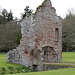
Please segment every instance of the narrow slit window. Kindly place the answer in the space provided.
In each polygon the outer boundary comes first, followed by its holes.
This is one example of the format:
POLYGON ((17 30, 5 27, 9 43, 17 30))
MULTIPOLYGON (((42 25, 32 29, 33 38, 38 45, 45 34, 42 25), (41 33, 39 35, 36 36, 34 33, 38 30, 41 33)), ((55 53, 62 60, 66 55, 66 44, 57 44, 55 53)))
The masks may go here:
POLYGON ((59 28, 55 28, 55 41, 59 41, 59 28))

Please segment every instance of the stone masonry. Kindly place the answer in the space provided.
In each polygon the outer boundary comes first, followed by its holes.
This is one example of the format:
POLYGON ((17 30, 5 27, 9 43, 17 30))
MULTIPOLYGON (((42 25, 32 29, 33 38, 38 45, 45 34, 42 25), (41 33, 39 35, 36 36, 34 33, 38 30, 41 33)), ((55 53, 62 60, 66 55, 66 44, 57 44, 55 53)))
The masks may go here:
POLYGON ((32 13, 31 15, 27 15, 22 21, 20 24, 21 24, 21 31, 22 37, 20 41, 20 45, 15 49, 12 50, 7 53, 7 62, 11 63, 22 64, 28 67, 29 67, 34 70, 35 69, 41 71, 39 70, 43 70, 43 62, 51 62, 49 63, 56 62, 61 62, 62 60, 62 26, 61 19, 58 15, 57 17, 56 11, 54 7, 52 7, 52 5, 50 1, 51 0, 44 0, 44 2, 39 6, 34 14, 32 13))

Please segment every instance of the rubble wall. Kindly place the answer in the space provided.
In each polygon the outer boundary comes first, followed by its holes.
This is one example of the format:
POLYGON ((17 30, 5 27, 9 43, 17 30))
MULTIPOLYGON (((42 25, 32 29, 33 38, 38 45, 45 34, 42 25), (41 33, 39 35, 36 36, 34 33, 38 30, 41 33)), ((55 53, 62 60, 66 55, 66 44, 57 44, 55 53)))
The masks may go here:
POLYGON ((37 67, 36 70, 39 69, 37 70, 41 70, 43 69, 42 65, 43 66, 42 62, 61 62, 62 60, 62 26, 60 17, 57 16, 56 11, 54 7, 52 7, 52 5, 50 1, 51 0, 45 0, 37 9, 35 13, 30 15, 27 15, 22 21, 20 24, 21 24, 21 31, 22 37, 20 41, 20 45, 15 49, 11 51, 10 50, 7 54, 7 62, 13 63, 22 64, 28 67, 33 68, 37 67))

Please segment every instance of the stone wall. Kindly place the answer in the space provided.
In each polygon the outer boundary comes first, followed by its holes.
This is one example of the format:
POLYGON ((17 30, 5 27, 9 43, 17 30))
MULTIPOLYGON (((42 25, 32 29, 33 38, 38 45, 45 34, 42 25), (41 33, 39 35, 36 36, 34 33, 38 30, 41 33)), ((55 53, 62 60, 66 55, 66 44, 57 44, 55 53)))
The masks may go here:
POLYGON ((7 55, 7 62, 22 64, 28 67, 31 67, 33 69, 35 68, 37 70, 43 70, 43 66, 42 62, 61 62, 62 60, 62 26, 60 17, 57 16, 56 11, 54 7, 52 7, 52 5, 50 1, 51 0, 45 0, 37 9, 35 13, 34 14, 28 15, 24 18, 20 24, 21 24, 21 31, 22 37, 20 41, 20 45, 14 50, 8 52, 7 55))
POLYGON ((43 71, 54 70, 66 68, 73 68, 75 67, 64 65, 43 65, 43 71))

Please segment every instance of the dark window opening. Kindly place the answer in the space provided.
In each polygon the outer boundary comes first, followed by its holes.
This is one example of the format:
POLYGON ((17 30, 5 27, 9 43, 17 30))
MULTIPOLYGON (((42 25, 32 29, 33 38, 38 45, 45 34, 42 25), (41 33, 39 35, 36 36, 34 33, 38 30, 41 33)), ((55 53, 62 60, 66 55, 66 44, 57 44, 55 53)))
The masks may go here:
POLYGON ((37 69, 38 65, 34 64, 33 67, 33 71, 37 71, 37 69))
POLYGON ((26 31, 29 32, 29 30, 26 31))
POLYGON ((44 51, 44 55, 46 55, 46 51, 44 51))
POLYGON ((59 41, 59 29, 57 28, 55 28, 55 41, 59 41))
POLYGON ((20 59, 20 54, 19 57, 20 59))

